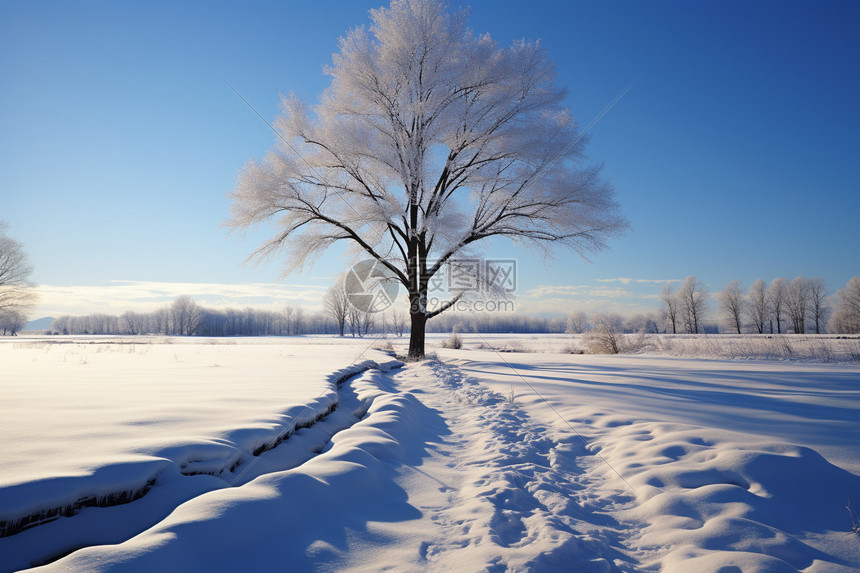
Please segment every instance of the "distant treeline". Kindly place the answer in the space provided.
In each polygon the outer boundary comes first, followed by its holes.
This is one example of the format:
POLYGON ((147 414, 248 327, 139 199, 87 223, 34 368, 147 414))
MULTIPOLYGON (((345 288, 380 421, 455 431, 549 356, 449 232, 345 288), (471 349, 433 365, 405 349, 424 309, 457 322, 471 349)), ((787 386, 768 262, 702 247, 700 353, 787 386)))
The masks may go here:
POLYGON ((313 333, 326 334, 337 333, 334 321, 323 313, 307 314, 300 308, 289 307, 281 312, 260 310, 248 308, 219 310, 209 309, 197 304, 191 297, 181 296, 170 305, 149 313, 126 312, 121 315, 93 314, 81 316, 62 316, 52 323, 50 331, 57 334, 124 335, 234 336, 283 336, 313 333))
MULTIPOLYGON (((734 280, 727 284, 724 290, 715 294, 724 332, 738 333, 775 334, 838 333, 849 334, 860 333, 860 276, 853 276, 844 288, 832 295, 822 278, 798 276, 790 282, 784 278, 776 278, 768 286, 761 278, 753 282, 746 293, 740 281, 734 280)), ((667 332, 698 333, 708 313, 709 291, 695 276, 688 276, 676 292, 668 282, 661 293, 661 320, 667 332)))
MULTIPOLYGON (((600 325, 609 326, 613 332, 676 333, 716 333, 723 332, 768 334, 793 333, 860 333, 860 277, 852 277, 844 288, 831 296, 821 279, 798 277, 790 282, 778 277, 768 286, 761 280, 755 281, 746 294, 738 281, 732 281, 723 291, 716 293, 719 313, 715 320, 709 306, 711 296, 703 284, 694 277, 688 277, 677 291, 668 283, 661 294, 662 307, 650 313, 623 317, 615 313, 595 313, 590 315, 574 310, 565 317, 543 317, 504 312, 443 313, 427 322, 427 332, 518 333, 522 334, 559 333, 583 334, 600 325)), ((308 313, 299 308, 289 307, 280 312, 251 309, 214 310, 198 305, 191 297, 182 296, 170 305, 149 313, 126 312, 118 316, 99 314, 60 317, 53 322, 50 331, 59 334, 82 334, 218 336, 283 336, 307 334, 383 335, 401 336, 409 331, 409 316, 405 310, 390 310, 379 313, 364 313, 340 304, 327 304, 324 312, 308 313)))
POLYGON ((443 313, 428 321, 426 332, 451 332, 455 330, 462 332, 535 334, 540 333, 564 333, 566 328, 566 318, 560 316, 551 318, 518 314, 507 312, 484 312, 480 313, 443 313))
MULTIPOLYGON (((54 320, 49 331, 55 334, 82 335, 168 335, 216 337, 225 336, 284 336, 308 334, 339 334, 339 325, 329 312, 308 313, 299 308, 289 307, 282 311, 268 311, 249 308, 219 310, 207 308, 196 303, 190 296, 178 297, 171 305, 146 313, 129 311, 120 315, 96 314, 77 316, 63 316, 54 320)), ((448 332, 456 328, 462 332, 505 333, 563 333, 567 323, 564 317, 547 318, 509 313, 487 313, 465 314, 450 313, 437 316, 428 323, 428 332, 448 332)), ((402 336, 409 331, 408 314, 402 310, 391 310, 381 313, 349 313, 345 318, 345 334, 353 336, 381 335, 402 336)))

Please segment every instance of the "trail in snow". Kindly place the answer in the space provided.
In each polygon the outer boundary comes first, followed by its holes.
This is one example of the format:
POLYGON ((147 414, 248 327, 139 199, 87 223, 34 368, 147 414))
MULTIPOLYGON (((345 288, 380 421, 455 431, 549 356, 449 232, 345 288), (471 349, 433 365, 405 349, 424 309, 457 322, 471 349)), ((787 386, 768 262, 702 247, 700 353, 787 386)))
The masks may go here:
POLYGON ((401 374, 402 384, 413 378, 424 403, 443 412, 451 432, 450 437, 436 447, 425 464, 441 474, 449 473, 457 487, 446 487, 442 503, 424 508, 439 529, 436 535, 421 542, 421 558, 433 569, 456 569, 469 562, 468 570, 506 571, 510 570, 633 571, 630 559, 623 553, 622 542, 630 525, 618 522, 611 514, 627 504, 629 497, 621 490, 612 495, 595 496, 595 478, 589 474, 589 467, 598 462, 577 435, 557 436, 545 426, 536 422, 515 402, 465 377, 460 370, 434 360, 401 374))

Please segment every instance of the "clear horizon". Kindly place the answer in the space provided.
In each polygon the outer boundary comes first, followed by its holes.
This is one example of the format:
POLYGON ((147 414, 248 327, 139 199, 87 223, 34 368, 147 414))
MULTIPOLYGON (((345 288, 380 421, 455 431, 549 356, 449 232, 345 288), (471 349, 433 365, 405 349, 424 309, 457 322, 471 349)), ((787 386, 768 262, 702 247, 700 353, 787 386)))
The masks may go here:
MULTIPOLYGON (((338 248, 329 252, 313 267, 280 280, 280 260, 253 266, 241 264, 269 228, 239 238, 223 228, 236 173, 249 158, 263 156, 276 137, 224 82, 229 82, 270 123, 279 113, 279 93, 294 93, 313 104, 329 82, 322 72, 346 30, 368 23, 367 11, 383 2, 205 4, 201 2, 126 4, 95 1, 82 4, 10 2, 0 4, 0 218, 29 254, 43 298, 30 317, 150 310, 186 293, 208 307, 316 308, 335 275, 349 265, 338 248)), ((518 260, 518 311, 531 314, 600 310, 629 314, 656 309, 662 284, 694 274, 714 293, 736 278, 747 288, 756 279, 822 276, 833 293, 858 273, 856 219, 860 209, 860 176, 852 165, 859 147, 860 52, 855 37, 860 7, 847 2, 700 5, 680 2, 534 3, 471 1, 471 28, 506 45, 519 38, 539 39, 557 65, 558 83, 569 87, 568 106, 584 127, 632 81, 634 86, 592 129, 588 154, 615 184, 623 213, 632 221, 632 229, 586 263, 573 252, 558 251, 547 265, 536 254, 501 241, 487 245, 487 256, 518 260)))

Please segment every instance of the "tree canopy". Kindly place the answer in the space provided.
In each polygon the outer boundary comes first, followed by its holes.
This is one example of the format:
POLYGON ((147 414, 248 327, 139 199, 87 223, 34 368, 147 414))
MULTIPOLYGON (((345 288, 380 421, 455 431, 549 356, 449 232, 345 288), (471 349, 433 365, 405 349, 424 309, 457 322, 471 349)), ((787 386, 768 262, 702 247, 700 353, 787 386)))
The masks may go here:
POLYGON ((507 237, 546 251, 554 244, 567 246, 581 255, 606 248, 606 240, 624 229, 627 223, 619 213, 612 186, 601 174, 602 166, 586 162, 583 152, 586 141, 563 102, 567 91, 555 85, 555 68, 538 42, 519 41, 504 49, 487 35, 475 35, 467 26, 467 12, 449 13, 444 5, 430 0, 394 0, 389 7, 371 11, 371 26, 352 29, 342 40, 327 72, 332 81, 313 108, 293 96, 283 97, 283 114, 274 122, 280 138, 262 160, 250 159, 241 171, 234 193, 230 225, 241 230, 277 218, 278 232, 254 251, 252 258, 285 252, 288 272, 302 266, 334 244, 345 240, 357 257, 371 257, 384 264, 409 293, 412 328, 410 355, 423 357, 425 321, 446 309, 465 293, 452 291, 448 300, 431 309, 427 303, 427 284, 443 267, 461 256, 478 257, 478 243, 493 237, 507 237))

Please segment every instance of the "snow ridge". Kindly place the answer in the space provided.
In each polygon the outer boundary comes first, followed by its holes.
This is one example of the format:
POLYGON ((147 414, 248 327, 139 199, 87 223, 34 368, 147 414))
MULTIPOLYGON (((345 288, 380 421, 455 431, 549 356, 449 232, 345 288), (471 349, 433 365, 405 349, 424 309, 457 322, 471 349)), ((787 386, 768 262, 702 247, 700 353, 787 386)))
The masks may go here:
MULTIPOLYGON (((384 372, 403 367, 403 363, 396 360, 386 362, 381 364, 373 360, 365 360, 334 372, 329 377, 329 382, 336 391, 335 398, 328 408, 315 411, 311 404, 306 407, 304 412, 295 418, 293 423, 278 435, 273 441, 261 444, 252 450, 251 455, 257 457, 273 449, 299 431, 311 428, 321 421, 327 418, 339 408, 344 400, 345 383, 368 370, 378 370, 384 372), (307 412, 314 413, 313 417, 306 417, 307 412)), ((340 431, 350 426, 363 416, 369 406, 369 403, 348 412, 349 416, 356 419, 334 424, 334 431, 340 431)), ((250 476, 245 476, 246 470, 244 470, 228 481, 232 485, 238 485, 262 474, 257 472, 250 476)), ((243 462, 239 460, 230 468, 224 468, 213 475, 233 474, 243 462)), ((319 453, 328 444, 328 438, 311 449, 314 453, 319 453)))
POLYGON ((95 494, 82 497, 72 503, 62 506, 39 510, 20 517, 0 521, 0 537, 6 537, 14 535, 32 527, 51 522, 61 517, 70 517, 77 514, 83 509, 89 507, 108 507, 130 503, 144 496, 156 482, 156 476, 152 476, 140 487, 101 494, 95 494))
MULTIPOLYGON (((296 467, 324 450, 334 434, 355 424, 366 412, 373 399, 357 400, 354 391, 345 383, 369 370, 388 371, 401 367, 403 363, 396 361, 380 363, 367 360, 334 372, 328 379, 334 394, 323 396, 302 408, 290 408, 291 424, 274 439, 262 445, 237 451, 235 447, 216 449, 177 446, 164 452, 176 461, 164 458, 122 463, 96 468, 91 475, 49 479, 3 488, 0 492, 3 510, 0 523, 0 538, 13 536, 64 517, 74 516, 87 508, 113 508, 139 500, 152 506, 165 506, 159 510, 141 511, 151 520, 153 515, 165 516, 176 505, 205 492, 232 486, 240 486, 264 474, 296 467), (142 499, 158 485, 160 493, 155 500, 142 499), (189 477, 201 481, 198 485, 183 484, 189 477), (42 501, 42 507, 33 507, 32 500, 42 501), (176 491, 171 495, 164 492, 163 488, 176 491), (283 447, 290 437, 290 448, 283 447), (111 484, 109 492, 104 484, 111 484)), ((0 571, 9 571, 30 563, 47 563, 80 547, 97 543, 93 541, 68 543, 61 546, 48 533, 24 540, 18 547, 0 545, 0 571), (18 554, 14 562, 4 563, 9 549, 18 554)), ((124 518, 132 536, 153 523, 134 525, 138 518, 124 518)), ((110 542, 122 541, 114 538, 110 542)))
MULTIPOLYGON (((343 386, 342 405, 333 415, 366 410, 367 415, 346 430, 335 434, 320 454, 293 469, 264 473, 244 486, 207 492, 180 505, 165 519, 146 531, 119 544, 86 547, 44 567, 38 571, 148 571, 189 567, 198 570, 309 570, 315 564, 337 559, 341 549, 323 540, 331 539, 339 546, 344 532, 369 518, 399 522, 419 516, 396 495, 394 501, 388 497, 399 489, 392 483, 392 464, 419 456, 409 437, 419 434, 431 415, 412 394, 393 391, 387 372, 401 365, 390 361, 373 368, 343 386), (240 540, 242 550, 238 552, 236 543, 212 543, 217 539, 240 540)), ((259 458, 263 466, 270 454, 279 454, 280 447, 259 458)))

